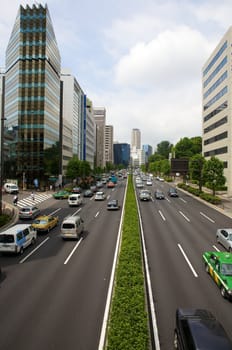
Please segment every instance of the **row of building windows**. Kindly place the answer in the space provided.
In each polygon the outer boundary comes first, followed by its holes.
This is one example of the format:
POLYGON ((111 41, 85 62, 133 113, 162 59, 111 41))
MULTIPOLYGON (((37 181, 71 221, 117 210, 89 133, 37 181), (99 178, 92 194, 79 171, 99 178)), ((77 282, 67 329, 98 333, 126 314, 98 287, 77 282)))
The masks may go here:
POLYGON ((226 131, 222 133, 214 136, 204 141, 204 145, 206 145, 219 141, 228 137, 228 132, 226 131))
POLYGON ((213 150, 212 150, 205 152, 204 153, 204 157, 209 157, 216 156, 221 154, 225 154, 228 153, 228 147, 226 146, 221 148, 213 150))
POLYGON ((204 112, 207 109, 219 99, 228 92, 228 88, 226 85, 222 90, 217 93, 213 98, 204 105, 204 112))
POLYGON ((225 79, 227 79, 228 74, 226 70, 213 85, 204 93, 203 97, 204 99, 210 95, 225 79))
POLYGON ((224 57, 224 58, 216 68, 210 75, 203 84, 204 89, 218 73, 227 63, 227 56, 224 57))
POLYGON ((215 63, 222 54, 226 49, 228 44, 227 45, 227 41, 225 41, 225 42, 216 54, 212 59, 208 65, 203 72, 203 76, 205 76, 215 63))
POLYGON ((221 126, 222 125, 227 123, 228 121, 228 117, 226 116, 224 117, 218 121, 212 124, 206 128, 204 130, 204 134, 205 134, 221 126))
POLYGON ((204 118, 204 122, 208 121, 209 120, 216 115, 222 111, 226 108, 228 107, 228 101, 223 102, 221 105, 220 105, 207 115, 204 118))

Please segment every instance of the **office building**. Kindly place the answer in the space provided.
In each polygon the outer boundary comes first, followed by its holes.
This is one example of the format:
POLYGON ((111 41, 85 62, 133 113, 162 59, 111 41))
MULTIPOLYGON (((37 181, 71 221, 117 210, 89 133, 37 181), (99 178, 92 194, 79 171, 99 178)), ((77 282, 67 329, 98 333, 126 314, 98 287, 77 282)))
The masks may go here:
POLYGON ((203 146, 202 144, 203 155, 207 160, 214 156, 221 160, 224 164, 224 174, 226 178, 226 182, 228 189, 228 195, 232 196, 232 124, 232 92, 231 88, 232 80, 231 70, 232 64, 232 27, 230 27, 210 56, 203 67, 202 76, 202 98, 203 104, 202 109, 203 113, 202 138, 203 146))
POLYGON ((113 164, 114 160, 113 151, 113 126, 111 125, 106 125, 105 128, 105 162, 113 164))
POLYGON ((139 129, 134 128, 133 130, 132 128, 131 141, 131 149, 137 150, 135 149, 141 149, 141 133, 139 129))
POLYGON ((125 168, 127 168, 129 166, 130 162, 130 145, 126 143, 115 143, 113 144, 114 154, 114 164, 117 165, 121 165, 125 168))
POLYGON ((105 127, 106 115, 106 111, 104 107, 94 107, 93 111, 94 115, 94 119, 96 126, 96 167, 100 167, 100 168, 104 169, 106 164, 105 159, 105 127))
POLYGON ((92 101, 86 97, 86 104, 85 102, 86 108, 86 121, 84 129, 85 131, 85 159, 90 165, 91 169, 94 169, 95 150, 96 138, 96 126, 95 124, 93 110, 92 101))
POLYGON ((7 47, 6 54, 5 106, 5 113, 7 130, 7 134, 14 133, 14 137, 13 144, 8 146, 12 149, 8 166, 14 177, 21 179, 24 177, 28 185, 34 184, 37 187, 40 181, 45 181, 51 175, 59 174, 61 170, 59 161, 60 155, 60 56, 49 12, 47 6, 37 5, 30 7, 27 5, 26 7, 20 6, 7 47))
POLYGON ((147 144, 145 145, 143 145, 142 148, 144 152, 145 156, 145 163, 149 163, 148 162, 149 157, 152 155, 152 146, 151 146, 147 144))

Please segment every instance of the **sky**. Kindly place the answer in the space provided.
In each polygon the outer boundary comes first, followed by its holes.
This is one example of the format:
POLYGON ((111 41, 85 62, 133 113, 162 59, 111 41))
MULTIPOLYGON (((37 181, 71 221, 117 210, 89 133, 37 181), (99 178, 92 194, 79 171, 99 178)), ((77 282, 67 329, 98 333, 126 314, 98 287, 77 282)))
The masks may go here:
POLYGON ((96 107, 106 107, 106 125, 114 125, 114 142, 131 143, 131 133, 133 128, 141 129, 141 144, 149 144, 155 149, 160 142, 167 141, 175 145, 182 137, 202 136, 202 68, 232 23, 232 0, 226 0, 84 0, 65 0, 29 1, 9 0, 1 7, 0 18, 0 67, 5 67, 5 52, 15 20, 20 5, 47 4, 61 57, 61 66, 73 74, 84 92, 96 107))

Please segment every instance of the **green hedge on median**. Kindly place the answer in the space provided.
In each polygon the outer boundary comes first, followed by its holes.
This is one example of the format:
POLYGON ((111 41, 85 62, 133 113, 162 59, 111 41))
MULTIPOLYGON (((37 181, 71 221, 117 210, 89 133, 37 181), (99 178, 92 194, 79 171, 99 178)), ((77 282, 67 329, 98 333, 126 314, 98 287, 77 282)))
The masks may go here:
POLYGON ((136 201, 132 179, 131 175, 128 180, 128 185, 126 197, 124 222, 123 225, 121 246, 116 273, 113 298, 112 300, 111 311, 108 326, 108 330, 106 350, 147 350, 149 347, 149 336, 148 317, 145 298, 145 289, 143 268, 141 247, 139 221, 136 201))

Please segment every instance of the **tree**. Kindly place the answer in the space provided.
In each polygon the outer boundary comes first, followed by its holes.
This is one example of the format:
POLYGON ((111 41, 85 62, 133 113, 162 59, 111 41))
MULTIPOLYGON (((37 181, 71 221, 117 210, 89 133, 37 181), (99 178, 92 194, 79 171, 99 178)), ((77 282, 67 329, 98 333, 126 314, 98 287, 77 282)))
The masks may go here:
POLYGON ((155 153, 160 155, 164 159, 169 159, 169 155, 171 152, 171 150, 173 146, 169 141, 164 141, 160 142, 157 146, 157 151, 155 153))
POLYGON ((196 154, 201 154, 201 148, 202 150, 201 141, 201 137, 197 137, 189 138, 185 137, 181 139, 180 140, 175 146, 175 158, 190 158, 196 154))
POLYGON ((211 159, 205 162, 203 170, 203 174, 205 182, 207 182, 207 183, 209 187, 213 191, 213 195, 215 195, 216 189, 220 186, 224 185, 226 181, 226 179, 224 175, 223 174, 224 169, 224 165, 222 161, 215 157, 211 157, 211 159))
POLYGON ((200 154, 195 154, 190 160, 189 167, 191 179, 199 181, 198 182, 199 186, 199 190, 202 191, 203 181, 203 168, 206 161, 204 157, 200 154))
POLYGON ((80 174, 80 162, 77 156, 74 156, 68 163, 67 165, 66 176, 71 179, 73 180, 77 178, 80 174))

